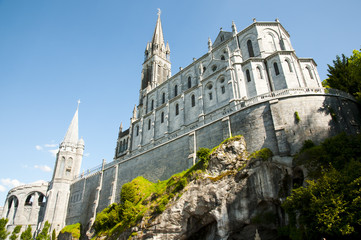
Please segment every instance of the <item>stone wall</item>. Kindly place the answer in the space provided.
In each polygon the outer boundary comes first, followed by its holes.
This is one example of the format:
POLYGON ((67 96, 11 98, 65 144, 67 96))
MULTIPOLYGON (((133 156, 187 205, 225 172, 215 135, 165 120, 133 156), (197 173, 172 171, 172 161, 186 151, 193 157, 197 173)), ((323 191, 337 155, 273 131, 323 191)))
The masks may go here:
POLYGON ((251 152, 266 147, 271 149, 275 155, 291 155, 296 153, 300 148, 305 140, 310 139, 317 143, 342 131, 349 133, 359 132, 361 121, 359 111, 356 104, 348 98, 321 94, 293 95, 289 93, 283 96, 273 97, 260 103, 254 103, 250 106, 236 105, 222 114, 208 115, 199 120, 199 125, 192 125, 193 129, 186 131, 179 130, 179 134, 169 136, 169 140, 161 143, 155 147, 150 147, 122 161, 114 161, 105 165, 103 170, 88 177, 84 177, 73 184, 71 188, 71 197, 81 193, 81 199, 77 202, 69 202, 67 225, 79 222, 87 226, 95 211, 99 212, 113 202, 119 202, 121 186, 140 175, 152 181, 163 180, 192 166, 195 160, 195 151, 201 147, 213 148, 230 135, 243 135, 247 143, 247 150, 251 152), (297 121, 294 113, 298 111, 299 121, 297 121))

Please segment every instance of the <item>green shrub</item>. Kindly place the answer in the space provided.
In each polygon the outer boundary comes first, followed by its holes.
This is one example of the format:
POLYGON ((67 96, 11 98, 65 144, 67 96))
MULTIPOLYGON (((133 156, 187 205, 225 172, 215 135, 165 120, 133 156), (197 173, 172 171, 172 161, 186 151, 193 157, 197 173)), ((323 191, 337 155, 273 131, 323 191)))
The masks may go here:
POLYGON ((257 159, 261 159, 265 161, 272 157, 273 156, 273 152, 268 148, 264 148, 258 151, 253 152, 250 156, 249 158, 251 159, 253 158, 257 159))
POLYGON ((295 112, 294 113, 296 123, 299 123, 301 120, 299 115, 297 111, 295 112))
MULTIPOLYGON (((73 238, 78 238, 79 240, 81 233, 81 224, 79 223, 75 223, 77 224, 68 225, 63 228, 60 232, 63 233, 69 233, 71 234, 73 238)), ((55 235, 55 233, 53 230, 53 235, 55 235)))

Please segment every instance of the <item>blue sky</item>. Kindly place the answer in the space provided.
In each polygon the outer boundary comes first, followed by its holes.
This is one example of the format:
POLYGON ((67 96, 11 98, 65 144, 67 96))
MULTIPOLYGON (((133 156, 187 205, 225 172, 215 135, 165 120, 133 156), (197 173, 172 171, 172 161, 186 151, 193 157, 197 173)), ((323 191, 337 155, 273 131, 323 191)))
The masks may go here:
POLYGON ((137 103, 140 84, 140 77, 146 43, 151 40, 157 17, 157 7, 162 10, 161 18, 165 40, 169 42, 171 51, 172 73, 177 73, 180 67, 184 67, 191 63, 193 57, 198 58, 207 52, 207 41, 209 37, 214 41, 221 27, 226 31, 231 31, 232 19, 240 31, 252 23, 253 17, 260 21, 274 21, 277 17, 291 36, 291 42, 299 57, 311 57, 315 59, 321 79, 327 78, 327 64, 331 64, 337 54, 351 55, 353 49, 360 49, 361 35, 359 12, 361 8, 361 0, 337 1, 276 1, 207 0, 189 1, 169 1, 63 0, 0 0, 0 206, 4 204, 7 191, 16 185, 51 179, 57 146, 63 139, 77 106, 77 99, 81 100, 79 112, 79 135, 84 137, 85 145, 85 154, 82 165, 83 171, 101 164, 102 158, 112 162, 119 125, 123 121, 123 127, 128 128, 133 108, 137 103))

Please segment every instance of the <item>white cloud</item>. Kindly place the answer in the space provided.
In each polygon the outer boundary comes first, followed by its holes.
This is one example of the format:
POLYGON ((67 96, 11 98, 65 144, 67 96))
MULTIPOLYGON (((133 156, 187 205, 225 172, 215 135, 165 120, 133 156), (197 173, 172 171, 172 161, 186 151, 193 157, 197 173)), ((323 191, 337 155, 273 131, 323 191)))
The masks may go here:
POLYGON ((34 168, 39 169, 42 171, 47 172, 51 172, 52 170, 49 166, 43 165, 34 165, 34 168))
POLYGON ((49 152, 55 157, 57 155, 58 151, 58 149, 52 149, 47 151, 49 152))
POLYGON ((48 148, 53 148, 58 146, 58 144, 45 144, 44 146, 48 148))
POLYGON ((23 185, 25 184, 19 181, 20 180, 7 178, 6 179, 2 179, 0 180, 1 184, 11 188, 21 185, 23 185))
POLYGON ((6 190, 6 188, 4 186, 0 185, 0 192, 5 192, 6 190))
POLYGON ((40 150, 39 151, 43 149, 40 145, 37 145, 35 146, 36 150, 40 150))

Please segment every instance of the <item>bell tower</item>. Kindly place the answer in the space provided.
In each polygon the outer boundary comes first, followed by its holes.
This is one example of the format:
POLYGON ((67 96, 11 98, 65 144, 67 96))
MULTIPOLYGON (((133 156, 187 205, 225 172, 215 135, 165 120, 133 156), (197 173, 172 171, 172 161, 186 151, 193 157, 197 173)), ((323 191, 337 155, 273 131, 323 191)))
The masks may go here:
POLYGON ((142 105, 144 95, 146 95, 146 92, 152 89, 158 85, 162 83, 171 76, 170 50, 168 42, 165 46, 164 40, 161 22, 160 16, 161 12, 158 8, 158 16, 155 29, 153 35, 152 41, 147 43, 145 51, 144 60, 141 79, 141 84, 140 105, 142 105))
POLYGON ((51 230, 55 229, 57 233, 65 226, 65 222, 70 190, 70 186, 74 178, 79 175, 84 149, 84 140, 78 138, 78 110, 80 101, 78 101, 78 106, 62 143, 60 144, 56 159, 53 176, 48 188, 47 195, 47 204, 45 212, 44 222, 48 220, 51 224, 51 230))

